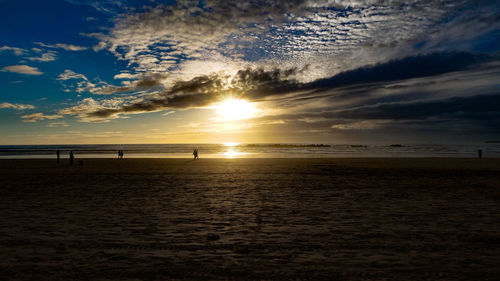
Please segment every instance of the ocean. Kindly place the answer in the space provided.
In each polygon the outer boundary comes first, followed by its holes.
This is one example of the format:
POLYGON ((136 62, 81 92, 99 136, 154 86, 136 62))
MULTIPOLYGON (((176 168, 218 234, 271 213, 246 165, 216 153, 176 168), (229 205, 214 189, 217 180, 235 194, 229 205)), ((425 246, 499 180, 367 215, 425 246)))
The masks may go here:
POLYGON ((227 143, 225 144, 103 144, 69 145, 0 145, 0 159, 28 159, 32 158, 47 159, 54 158, 58 149, 61 154, 61 158, 67 158, 72 150, 76 158, 118 158, 118 150, 124 151, 124 158, 192 158, 193 149, 198 149, 200 158, 325 158, 348 157, 476 157, 481 148, 483 157, 494 158, 500 158, 500 143, 486 143, 451 145, 447 144, 397 144, 377 145, 337 144, 333 145, 321 144, 247 144, 227 143))

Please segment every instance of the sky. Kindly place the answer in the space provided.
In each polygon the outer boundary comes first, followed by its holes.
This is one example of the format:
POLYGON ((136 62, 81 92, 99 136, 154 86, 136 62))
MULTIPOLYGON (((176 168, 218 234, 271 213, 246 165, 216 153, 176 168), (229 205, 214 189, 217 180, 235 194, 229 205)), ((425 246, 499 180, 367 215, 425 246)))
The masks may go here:
POLYGON ((53 0, 49 1, 0 0, 0 145, 34 144, 139 143, 317 143, 340 144, 417 143, 470 143, 500 140, 500 6, 497 1, 300 0, 180 1, 53 0))

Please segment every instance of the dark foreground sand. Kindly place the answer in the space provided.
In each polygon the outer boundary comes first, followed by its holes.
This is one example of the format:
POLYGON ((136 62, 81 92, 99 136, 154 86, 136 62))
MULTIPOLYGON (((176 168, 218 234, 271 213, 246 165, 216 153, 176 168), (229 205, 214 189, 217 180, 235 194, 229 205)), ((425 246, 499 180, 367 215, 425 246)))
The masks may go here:
POLYGON ((196 161, 184 159, 84 159, 84 166, 68 167, 66 161, 58 166, 50 160, 0 160, 0 280, 193 280, 198 279, 277 280, 370 280, 374 279, 407 280, 498 280, 500 273, 500 159, 203 159, 196 161))

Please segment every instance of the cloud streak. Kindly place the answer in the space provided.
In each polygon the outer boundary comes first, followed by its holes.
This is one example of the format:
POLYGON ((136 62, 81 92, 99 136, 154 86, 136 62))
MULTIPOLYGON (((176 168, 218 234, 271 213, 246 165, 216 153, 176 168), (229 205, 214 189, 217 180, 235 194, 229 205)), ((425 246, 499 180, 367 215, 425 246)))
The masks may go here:
POLYGON ((20 110, 33 109, 36 107, 34 106, 29 104, 11 103, 6 102, 2 102, 1 104, 0 102, 0 109, 11 109, 20 110))
POLYGON ((72 44, 59 43, 53 44, 47 44, 40 42, 36 42, 34 43, 45 48, 62 49, 68 51, 81 51, 89 49, 88 47, 74 45, 72 44))
POLYGON ((48 120, 59 119, 63 117, 63 115, 53 114, 54 115, 49 115, 41 113, 32 113, 34 114, 29 114, 21 116, 24 122, 34 122, 44 120, 48 120))

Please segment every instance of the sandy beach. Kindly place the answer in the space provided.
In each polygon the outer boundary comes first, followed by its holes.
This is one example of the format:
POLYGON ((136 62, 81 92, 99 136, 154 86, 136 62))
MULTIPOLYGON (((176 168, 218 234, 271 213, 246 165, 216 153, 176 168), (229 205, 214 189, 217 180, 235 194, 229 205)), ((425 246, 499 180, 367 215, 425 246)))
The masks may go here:
POLYGON ((385 159, 202 159, 196 161, 184 159, 84 159, 83 166, 69 167, 65 159, 58 165, 55 160, 0 160, 0 280, 333 280, 492 280, 500 277, 500 159, 447 159, 443 158, 385 159))

